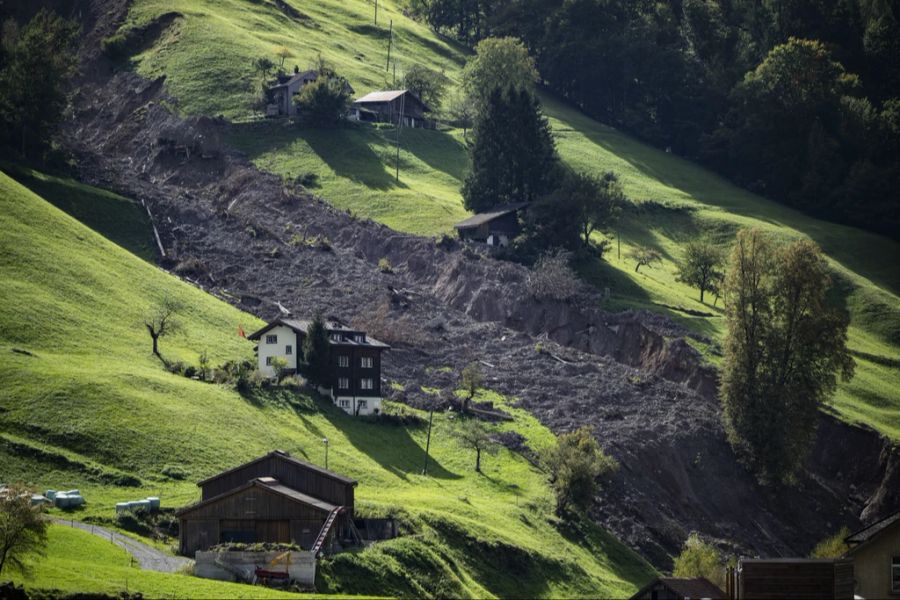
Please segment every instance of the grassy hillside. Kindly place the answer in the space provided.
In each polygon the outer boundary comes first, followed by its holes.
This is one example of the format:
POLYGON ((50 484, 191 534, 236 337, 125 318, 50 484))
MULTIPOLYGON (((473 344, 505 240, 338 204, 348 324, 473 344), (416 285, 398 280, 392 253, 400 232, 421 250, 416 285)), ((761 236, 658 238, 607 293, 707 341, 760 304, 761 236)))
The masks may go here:
MULTIPOLYGON (((466 51, 443 41, 419 23, 405 17, 391 0, 379 1, 379 29, 371 25, 373 5, 366 1, 288 2, 309 18, 287 18, 273 2, 230 1, 174 3, 182 16, 158 43, 150 45, 134 58, 137 70, 148 75, 167 74, 167 82, 186 113, 221 113, 238 119, 230 140, 262 168, 291 179, 311 173, 318 176, 320 188, 314 190, 337 206, 404 231, 432 236, 451 231, 452 224, 466 215, 458 194, 467 165, 461 131, 402 131, 399 181, 395 181, 395 131, 360 125, 332 131, 299 129, 280 122, 251 120, 249 107, 255 80, 250 63, 253 57, 270 54, 274 46, 287 45, 298 57, 290 60, 306 67, 320 51, 347 76, 360 95, 391 83, 385 72, 387 19, 393 19, 400 72, 412 59, 444 72, 452 89, 458 86, 466 51)), ((665 313, 718 342, 725 331, 720 307, 699 303, 697 292, 675 281, 675 265, 686 241, 702 233, 728 245, 739 227, 761 227, 784 237, 809 236, 823 247, 833 264, 841 299, 851 314, 850 344, 859 362, 855 380, 842 384, 833 404, 846 419, 865 422, 900 440, 900 370, 890 362, 900 356, 900 245, 885 238, 843 226, 820 221, 740 189, 692 163, 651 148, 618 131, 601 125, 551 97, 542 97, 563 159, 577 169, 596 173, 617 171, 635 205, 620 224, 621 260, 615 251, 607 261, 585 267, 585 277, 612 291, 610 309, 639 308, 665 313), (636 273, 626 254, 636 245, 654 246, 664 257, 662 264, 636 273), (685 309, 708 315, 690 315, 685 309)), ((137 0, 126 28, 144 25, 172 7, 172 2, 137 0)), ((713 363, 719 359, 715 345, 699 347, 713 363)))
MULTIPOLYGON (((252 344, 236 336, 237 326, 252 329, 261 323, 139 259, 80 224, 6 176, 0 174, 0 273, 5 285, 0 321, 0 467, 4 480, 21 480, 42 488, 81 489, 89 504, 73 516, 111 518, 115 502, 156 494, 170 507, 184 505, 199 498, 194 481, 277 447, 321 465, 323 457, 322 437, 330 439, 329 467, 358 479, 358 511, 364 515, 399 515, 407 535, 357 553, 341 555, 322 566, 321 589, 335 592, 407 595, 520 596, 627 595, 653 572, 643 561, 602 530, 586 524, 578 531, 566 528, 554 518, 552 496, 544 475, 521 456, 507 451, 486 459, 484 476, 473 473, 474 456, 449 436, 449 416, 436 415, 429 477, 420 476, 425 435, 423 427, 378 424, 349 417, 326 401, 284 389, 242 397, 229 386, 202 383, 168 373, 151 353, 149 340, 140 323, 143 312, 166 294, 183 302, 183 333, 160 342, 164 356, 196 364, 199 352, 206 349, 214 362, 252 356, 252 344), (185 480, 169 479, 162 473, 174 465, 188 474, 185 480), (126 474, 140 478, 139 487, 126 487, 126 474)), ((84 569, 78 583, 96 591, 111 589, 102 566, 39 563, 34 585, 57 585, 66 569, 84 569)), ((521 432, 536 451, 552 443, 552 435, 525 412, 513 409, 517 422, 503 426, 521 432)), ((158 590, 155 580, 134 577, 128 589, 158 590)), ((180 581, 165 583, 179 594, 205 596, 182 587, 180 581)), ((73 533, 55 532, 54 543, 64 545, 73 533)))
POLYGON ((28 562, 32 572, 22 580, 26 587, 74 593, 90 590, 99 593, 114 595, 124 590, 141 593, 150 598, 261 598, 319 598, 323 596, 290 594, 264 588, 200 579, 180 574, 166 574, 144 570, 132 565, 131 556, 124 550, 106 540, 80 530, 53 524, 49 530, 49 542, 46 555, 42 557, 34 556, 28 562))

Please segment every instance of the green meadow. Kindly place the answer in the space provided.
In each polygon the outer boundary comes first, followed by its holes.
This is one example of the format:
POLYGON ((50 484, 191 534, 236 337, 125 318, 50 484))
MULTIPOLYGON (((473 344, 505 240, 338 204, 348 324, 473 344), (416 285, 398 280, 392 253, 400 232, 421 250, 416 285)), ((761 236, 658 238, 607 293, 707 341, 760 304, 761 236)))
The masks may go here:
MULTIPOLYGON (((606 532, 590 523, 566 525, 555 518, 553 499, 545 473, 518 454, 505 450, 484 459, 484 474, 474 473, 474 454, 449 435, 452 415, 436 414, 428 476, 422 476, 426 430, 421 422, 406 426, 352 418, 324 400, 298 389, 274 388, 243 396, 230 386, 205 383, 169 373, 151 353, 150 340, 141 323, 142 316, 166 295, 182 303, 182 333, 160 341, 164 357, 194 364, 205 349, 214 363, 252 357, 252 344, 237 335, 238 325, 249 331, 261 322, 181 281, 110 242, 5 175, 0 175, 0 228, 0 272, 5 284, 0 314, 0 457, 4 480, 21 481, 41 489, 81 489, 89 504, 65 517, 112 519, 115 502, 159 494, 165 507, 180 507, 200 498, 194 481, 278 447, 319 465, 324 462, 323 436, 329 438, 329 467, 359 480, 357 510, 361 515, 398 517, 405 536, 358 551, 339 555, 321 564, 319 591, 339 594, 555 597, 628 595, 653 574, 651 567, 606 532), (184 480, 165 476, 174 466, 184 473, 184 480)), ((185 597, 206 597, 212 592, 179 575, 135 574, 109 548, 102 561, 77 564, 67 561, 38 562, 29 586, 104 592, 127 589, 185 597), (80 573, 68 588, 61 583, 72 570, 80 573)), ((524 411, 511 408, 516 422, 503 426, 520 432, 536 452, 553 443, 553 435, 524 411)), ((63 553, 80 533, 53 529, 50 552, 63 553)), ((390 410, 425 415, 394 404, 390 410)))

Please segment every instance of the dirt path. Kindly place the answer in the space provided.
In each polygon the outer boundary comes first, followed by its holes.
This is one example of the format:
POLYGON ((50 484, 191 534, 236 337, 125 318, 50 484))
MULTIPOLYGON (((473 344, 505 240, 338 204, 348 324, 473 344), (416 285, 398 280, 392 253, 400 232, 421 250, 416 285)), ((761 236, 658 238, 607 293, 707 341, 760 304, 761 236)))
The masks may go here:
POLYGON ((175 572, 183 566, 191 562, 188 558, 171 555, 146 544, 133 539, 118 532, 98 526, 81 522, 54 518, 52 521, 56 524, 77 528, 108 540, 129 552, 137 561, 142 569, 171 573, 175 572))

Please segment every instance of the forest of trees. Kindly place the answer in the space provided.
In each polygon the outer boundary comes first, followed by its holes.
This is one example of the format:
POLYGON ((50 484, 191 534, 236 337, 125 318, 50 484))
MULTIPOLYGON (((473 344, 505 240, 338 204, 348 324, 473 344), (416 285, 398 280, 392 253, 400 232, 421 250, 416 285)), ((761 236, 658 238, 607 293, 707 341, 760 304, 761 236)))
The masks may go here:
POLYGON ((413 0, 414 9, 435 29, 471 45, 491 35, 520 37, 535 60, 541 84, 596 118, 678 154, 705 163, 746 188, 819 216, 900 237, 900 62, 900 0, 413 0))

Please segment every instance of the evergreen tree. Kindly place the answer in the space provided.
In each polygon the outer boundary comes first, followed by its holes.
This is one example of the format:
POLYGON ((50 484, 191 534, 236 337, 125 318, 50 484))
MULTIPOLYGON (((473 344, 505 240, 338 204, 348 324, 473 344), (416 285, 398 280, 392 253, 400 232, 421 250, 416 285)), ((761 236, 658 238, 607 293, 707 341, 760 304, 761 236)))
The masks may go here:
POLYGON ((76 53, 80 29, 76 22, 63 19, 54 12, 44 8, 19 32, 12 24, 4 24, 4 35, 15 35, 14 39, 2 39, 5 56, 0 63, 0 134, 8 143, 16 145, 23 156, 38 157, 48 147, 51 134, 62 119, 67 102, 65 90, 69 76, 74 74, 77 63, 76 53))
POLYGON ((322 386, 327 386, 331 384, 330 377, 330 345, 329 336, 324 319, 320 313, 315 315, 307 330, 306 335, 303 340, 303 367, 304 375, 311 381, 322 386))
POLYGON ((470 149, 471 169, 465 180, 462 191, 466 208, 474 212, 481 212, 502 204, 533 201, 551 191, 560 178, 559 160, 548 121, 541 111, 539 101, 527 90, 510 89, 504 92, 496 88, 488 98, 486 109, 479 114, 473 131, 475 140, 470 149))

